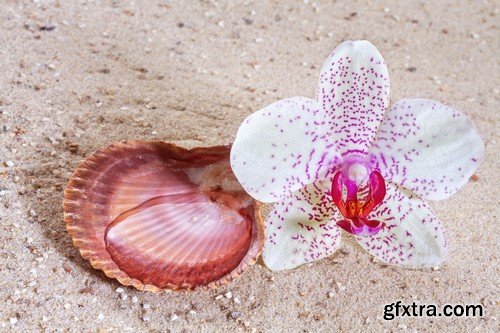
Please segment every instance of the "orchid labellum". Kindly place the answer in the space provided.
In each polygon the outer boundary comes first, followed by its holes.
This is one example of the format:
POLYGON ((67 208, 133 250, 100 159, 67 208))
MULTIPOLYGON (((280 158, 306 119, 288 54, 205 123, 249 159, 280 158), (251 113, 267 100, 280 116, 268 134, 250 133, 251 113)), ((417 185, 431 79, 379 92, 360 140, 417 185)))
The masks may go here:
POLYGON ((240 127, 231 151, 231 167, 245 190, 255 199, 265 203, 275 203, 274 208, 265 221, 266 235, 263 257, 266 264, 272 270, 286 270, 330 256, 339 248, 341 229, 353 235, 364 249, 385 263, 414 267, 434 267, 444 260, 447 250, 447 241, 443 227, 425 200, 443 200, 454 194, 465 184, 476 169, 483 152, 483 144, 472 123, 464 114, 433 101, 422 99, 406 99, 398 102, 389 109, 389 77, 385 62, 378 50, 368 41, 346 41, 336 48, 323 65, 319 81, 316 100, 303 97, 295 97, 276 102, 250 115, 240 127))

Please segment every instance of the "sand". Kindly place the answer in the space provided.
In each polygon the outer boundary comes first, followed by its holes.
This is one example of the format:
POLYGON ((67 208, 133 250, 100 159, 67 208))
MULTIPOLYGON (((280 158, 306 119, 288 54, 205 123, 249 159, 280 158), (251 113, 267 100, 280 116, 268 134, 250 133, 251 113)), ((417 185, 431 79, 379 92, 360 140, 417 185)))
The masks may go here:
POLYGON ((499 291, 498 266, 498 160, 499 55, 498 1, 434 1, 430 2, 328 1, 267 2, 179 1, 6 1, 0 7, 0 331, 34 332, 39 331, 174 331, 312 332, 351 331, 497 331, 499 291), (151 294, 124 287, 95 270, 82 258, 65 230, 61 203, 66 182, 77 165, 94 150, 114 142, 130 139, 163 140, 189 147, 231 143, 241 121, 250 113, 278 99, 299 95, 313 97, 322 61, 337 44, 346 39, 369 39, 380 49, 390 67, 392 103, 404 97, 423 97, 433 99, 465 112, 475 123, 485 142, 486 154, 476 178, 448 201, 431 203, 448 231, 452 249, 447 262, 436 270, 409 270, 381 265, 346 237, 341 250, 331 258, 285 273, 272 273, 259 264, 249 269, 241 278, 224 288, 207 292, 151 294), (426 318, 404 317, 385 322, 382 306, 398 300, 428 304, 483 304, 486 312, 482 318, 426 318))

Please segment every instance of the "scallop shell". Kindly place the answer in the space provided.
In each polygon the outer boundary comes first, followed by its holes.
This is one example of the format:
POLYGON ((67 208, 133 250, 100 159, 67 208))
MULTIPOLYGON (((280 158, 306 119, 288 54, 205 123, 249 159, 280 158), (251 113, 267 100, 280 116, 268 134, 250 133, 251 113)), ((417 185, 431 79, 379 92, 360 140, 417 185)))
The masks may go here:
POLYGON ((85 160, 74 173, 65 189, 64 204, 65 222, 74 244, 94 268, 102 270, 108 277, 116 278, 121 284, 155 292, 166 289, 174 290, 217 287, 230 281, 241 274, 245 268, 255 263, 263 248, 264 232, 259 206, 243 189, 232 172, 229 163, 230 146, 185 149, 165 142, 133 142, 117 143, 96 152, 85 160))

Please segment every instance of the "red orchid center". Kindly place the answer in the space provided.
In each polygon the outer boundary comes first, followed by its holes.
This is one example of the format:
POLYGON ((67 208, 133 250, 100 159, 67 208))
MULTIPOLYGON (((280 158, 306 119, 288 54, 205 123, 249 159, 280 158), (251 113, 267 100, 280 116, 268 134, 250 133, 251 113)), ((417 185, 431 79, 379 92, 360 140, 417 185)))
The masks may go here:
POLYGON ((349 167, 347 176, 341 171, 336 172, 333 178, 331 194, 333 201, 345 219, 337 222, 337 225, 349 233, 360 236, 370 236, 375 234, 381 230, 385 225, 385 223, 377 220, 368 219, 369 214, 380 204, 385 196, 386 192, 385 182, 379 171, 372 171, 369 176, 367 181, 368 191, 363 200, 358 200, 358 192, 360 189, 360 184, 367 175, 367 170, 361 164, 354 164, 349 167), (346 194, 344 199, 343 190, 345 186, 346 194))

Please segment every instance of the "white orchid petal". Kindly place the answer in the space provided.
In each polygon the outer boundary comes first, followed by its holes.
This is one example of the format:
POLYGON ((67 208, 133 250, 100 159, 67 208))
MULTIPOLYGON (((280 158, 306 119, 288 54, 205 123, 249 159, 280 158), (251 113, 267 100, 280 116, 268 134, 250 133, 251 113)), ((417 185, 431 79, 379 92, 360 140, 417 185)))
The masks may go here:
POLYGON ((393 181, 429 200, 439 200, 447 198, 458 191, 468 180, 478 166, 484 150, 482 141, 472 123, 464 114, 433 101, 422 99, 407 99, 396 103, 386 115, 380 127, 376 141, 370 151, 372 161, 381 172, 385 178, 393 181))
POLYGON ((319 180, 294 193, 275 205, 265 222, 266 230, 266 240, 263 253, 263 259, 267 267, 274 271, 288 270, 310 262, 325 258, 333 254, 340 245, 340 230, 335 224, 339 217, 338 213, 331 203, 328 192, 332 183, 327 180, 319 180))
POLYGON ((400 188, 390 182, 387 187, 387 192, 383 202, 368 218, 377 220, 386 223, 385 227, 375 235, 368 237, 356 237, 360 245, 370 253, 383 262, 390 264, 417 268, 424 267, 433 267, 442 263, 446 255, 447 249, 447 243, 444 229, 428 204, 415 194, 400 188))
POLYGON ((366 153, 376 134, 377 128, 388 106, 389 98, 389 76, 385 62, 379 51, 369 41, 346 41, 337 47, 323 65, 319 81, 318 92, 318 100, 331 119, 331 140, 337 142, 338 149, 343 156, 366 153))
POLYGON ((264 202, 275 202, 318 179, 326 177, 341 160, 330 138, 324 133, 325 115, 315 100, 299 97, 295 97, 274 103, 248 116, 239 129, 231 150, 231 166, 237 178, 248 193, 257 200, 264 202))

